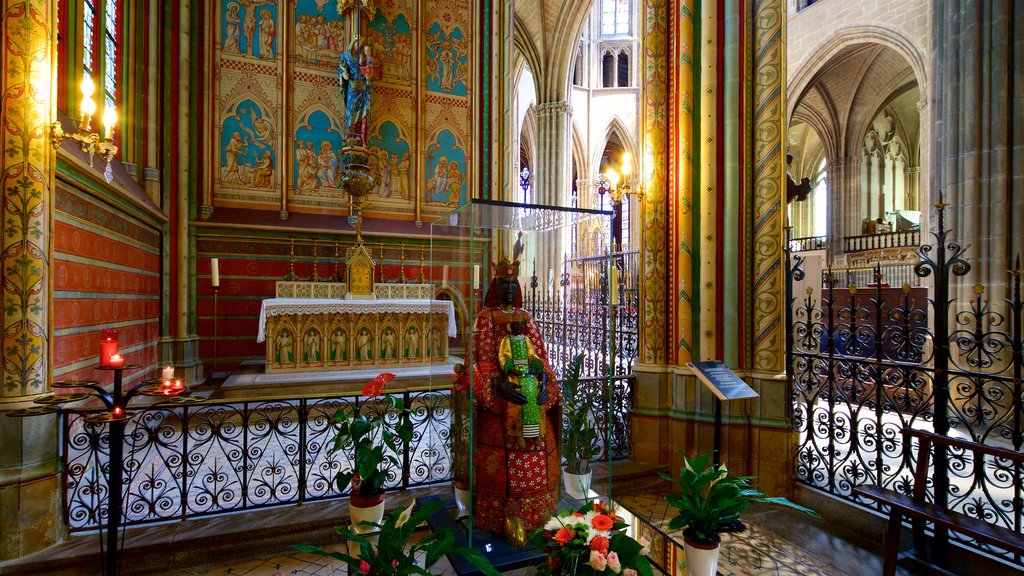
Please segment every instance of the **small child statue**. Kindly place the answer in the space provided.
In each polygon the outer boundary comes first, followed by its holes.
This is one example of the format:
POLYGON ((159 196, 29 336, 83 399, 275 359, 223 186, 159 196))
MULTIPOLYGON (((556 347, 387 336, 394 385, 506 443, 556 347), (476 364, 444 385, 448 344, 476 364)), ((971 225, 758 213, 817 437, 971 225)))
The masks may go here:
POLYGON ((511 316, 508 328, 510 334, 502 339, 499 346, 499 359, 502 372, 509 381, 515 383, 527 400, 522 406, 522 438, 537 438, 540 434, 540 410, 537 402, 540 392, 537 376, 543 372, 543 365, 528 337, 524 335, 525 321, 523 314, 515 311, 511 316))

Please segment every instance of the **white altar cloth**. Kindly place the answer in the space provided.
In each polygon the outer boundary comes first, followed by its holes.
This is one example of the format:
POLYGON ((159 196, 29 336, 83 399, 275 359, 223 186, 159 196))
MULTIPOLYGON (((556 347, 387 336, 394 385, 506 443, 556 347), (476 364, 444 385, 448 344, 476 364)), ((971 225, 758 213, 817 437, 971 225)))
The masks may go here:
POLYGON ((345 313, 383 314, 388 313, 417 313, 422 314, 435 313, 448 315, 448 337, 457 337, 457 328, 454 310, 454 305, 451 301, 437 300, 414 300, 392 299, 357 300, 282 298, 263 299, 260 316, 257 342, 265 342, 266 317, 272 316, 300 314, 345 313))

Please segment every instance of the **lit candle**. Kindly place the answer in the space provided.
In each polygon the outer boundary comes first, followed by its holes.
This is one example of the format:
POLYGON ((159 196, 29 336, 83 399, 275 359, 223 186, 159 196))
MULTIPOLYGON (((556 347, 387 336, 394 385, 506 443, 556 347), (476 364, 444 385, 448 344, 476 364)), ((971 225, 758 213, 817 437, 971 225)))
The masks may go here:
POLYGON ((82 121, 83 126, 87 126, 88 120, 95 112, 96 106, 92 98, 95 89, 94 84, 90 76, 86 74, 81 85, 81 89, 83 96, 81 107, 82 121))
POLYGON ((162 388, 166 389, 164 390, 168 390, 173 387, 173 383, 171 379, 164 379, 162 383, 162 388))
POLYGON ((480 289, 480 265, 475 264, 473 268, 473 289, 475 290, 480 289))
POLYGON ((555 284, 555 272, 553 268, 549 268, 549 282, 553 287, 555 284))
POLYGON ((117 353, 118 346, 117 341, 117 329, 105 329, 101 331, 100 348, 100 367, 109 367, 111 356, 117 353))
POLYGON ((124 417, 125 413, 123 408, 119 406, 115 406, 112 410, 112 418, 116 419, 120 419, 124 417))
POLYGON ((180 379, 175 379, 173 382, 173 389, 179 391, 184 389, 184 384, 182 380, 180 379))
POLYGON ((162 379, 167 380, 173 379, 174 375, 174 366, 168 365, 162 369, 162 379))
POLYGON ((444 265, 443 267, 443 271, 442 286, 447 285, 448 281, 448 272, 449 268, 448 265, 444 265))
POLYGON ((618 273, 617 268, 613 267, 611 271, 610 280, 611 300, 611 304, 614 306, 619 304, 618 283, 618 273))
POLYGON ((105 140, 113 140, 114 129, 117 119, 117 113, 113 107, 105 107, 103 118, 105 130, 105 140))
POLYGON ((118 354, 112 354, 109 359, 109 366, 116 369, 119 368, 123 368, 124 364, 124 359, 122 355, 118 354))
POLYGON ((211 265, 212 287, 219 287, 220 283, 219 280, 219 263, 217 258, 211 258, 211 265))

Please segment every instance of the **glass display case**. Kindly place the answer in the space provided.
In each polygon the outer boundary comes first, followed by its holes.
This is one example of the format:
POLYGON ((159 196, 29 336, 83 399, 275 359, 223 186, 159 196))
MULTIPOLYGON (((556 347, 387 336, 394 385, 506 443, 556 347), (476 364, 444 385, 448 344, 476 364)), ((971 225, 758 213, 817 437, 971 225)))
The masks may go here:
POLYGON ((616 266, 607 251, 612 212, 475 200, 431 224, 430 282, 434 287, 436 299, 453 301, 457 326, 447 345, 456 376, 435 374, 433 387, 451 386, 451 446, 454 504, 447 512, 499 566, 499 547, 520 544, 556 510, 576 509, 592 498, 609 499, 612 491, 609 461, 619 425, 612 415, 613 395, 607 376, 616 373, 615 303, 616 266))

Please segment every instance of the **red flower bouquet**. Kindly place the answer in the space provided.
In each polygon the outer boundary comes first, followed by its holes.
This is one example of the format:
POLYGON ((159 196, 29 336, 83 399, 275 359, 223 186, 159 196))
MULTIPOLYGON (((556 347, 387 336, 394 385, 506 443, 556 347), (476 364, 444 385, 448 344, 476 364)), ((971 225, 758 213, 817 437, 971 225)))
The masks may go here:
POLYGON ((531 534, 530 539, 533 544, 543 549, 548 555, 546 563, 538 567, 538 574, 545 576, 580 575, 592 575, 653 576, 652 568, 646 556, 649 551, 647 547, 625 533, 626 524, 619 521, 608 507, 599 501, 588 504, 574 512, 564 512, 548 520, 543 527, 531 534))

